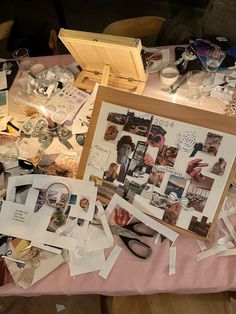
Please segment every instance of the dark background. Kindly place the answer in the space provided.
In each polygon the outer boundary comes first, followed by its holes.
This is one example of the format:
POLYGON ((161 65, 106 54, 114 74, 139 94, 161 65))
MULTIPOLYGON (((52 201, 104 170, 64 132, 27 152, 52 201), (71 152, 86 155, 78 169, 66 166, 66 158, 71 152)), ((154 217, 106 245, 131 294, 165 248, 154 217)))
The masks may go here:
MULTIPOLYGON (((107 25, 112 22, 121 19, 139 16, 150 15, 157 15, 167 18, 178 16, 182 22, 189 26, 197 36, 201 36, 201 18, 207 5, 210 0, 145 0, 141 1, 133 0, 85 0, 83 1, 75 0, 0 0, 0 23, 10 19, 14 19, 14 24, 5 46, 0 47, 0 58, 4 54, 20 47, 26 47, 29 49, 31 56, 42 55, 47 55, 52 53, 48 45, 49 34, 51 29, 59 30, 60 27, 84 31, 97 32, 102 32, 107 25)), ((61 45, 61 53, 66 52, 61 45)))

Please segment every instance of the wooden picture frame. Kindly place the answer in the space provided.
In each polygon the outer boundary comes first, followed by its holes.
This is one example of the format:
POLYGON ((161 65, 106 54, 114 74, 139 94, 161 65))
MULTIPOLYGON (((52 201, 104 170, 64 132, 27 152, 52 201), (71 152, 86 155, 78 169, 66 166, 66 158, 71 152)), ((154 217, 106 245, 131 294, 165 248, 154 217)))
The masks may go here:
POLYGON ((176 231, 203 240, 209 239, 225 197, 236 171, 236 139, 235 118, 142 96, 103 87, 99 87, 85 144, 78 169, 78 177, 92 180, 98 185, 98 198, 104 203, 108 204, 113 194, 117 193, 145 212, 176 231), (122 162, 118 159, 123 156, 118 151, 119 141, 125 136, 130 141, 129 156, 127 152, 125 160, 129 163, 125 171, 125 177, 122 177, 125 157, 122 162), (112 163, 118 165, 113 168, 113 177, 109 178, 107 174, 112 163), (145 159, 148 155, 153 158, 150 166, 145 159), (151 189, 149 194, 147 186, 151 189))
POLYGON ((65 29, 61 28, 58 36, 74 58, 79 64, 82 69, 74 84, 76 87, 87 90, 89 92, 93 90, 95 82, 97 82, 104 86, 112 86, 117 88, 135 92, 140 94, 144 88, 147 77, 144 66, 141 54, 142 46, 140 39, 130 38, 119 36, 86 32, 65 29))

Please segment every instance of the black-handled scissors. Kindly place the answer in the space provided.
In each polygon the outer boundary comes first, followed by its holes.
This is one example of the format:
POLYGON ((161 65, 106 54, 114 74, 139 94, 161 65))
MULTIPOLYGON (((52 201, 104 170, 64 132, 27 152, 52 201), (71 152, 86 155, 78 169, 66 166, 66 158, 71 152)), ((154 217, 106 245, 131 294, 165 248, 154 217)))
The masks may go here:
MULTIPOLYGON (((156 235, 156 231, 150 228, 141 222, 137 222, 135 223, 126 225, 122 227, 118 225, 112 226, 110 226, 111 232, 115 234, 118 234, 121 239, 125 245, 130 251, 132 254, 139 258, 144 259, 149 259, 152 254, 152 248, 144 242, 140 241, 137 237, 138 236, 154 237, 156 235)), ((99 227, 101 226, 99 223, 99 227)))

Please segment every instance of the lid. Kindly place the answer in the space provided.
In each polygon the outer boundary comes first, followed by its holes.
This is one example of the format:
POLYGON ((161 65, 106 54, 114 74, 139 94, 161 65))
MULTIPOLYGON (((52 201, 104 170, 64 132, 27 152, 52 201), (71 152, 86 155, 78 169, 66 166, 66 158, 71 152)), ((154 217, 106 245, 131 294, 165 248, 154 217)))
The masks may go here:
POLYGON ((102 73, 105 65, 110 65, 110 72, 116 76, 133 79, 139 81, 146 81, 146 75, 141 55, 142 45, 140 39, 109 35, 105 34, 101 34, 65 29, 61 28, 59 34, 60 39, 83 70, 102 73))

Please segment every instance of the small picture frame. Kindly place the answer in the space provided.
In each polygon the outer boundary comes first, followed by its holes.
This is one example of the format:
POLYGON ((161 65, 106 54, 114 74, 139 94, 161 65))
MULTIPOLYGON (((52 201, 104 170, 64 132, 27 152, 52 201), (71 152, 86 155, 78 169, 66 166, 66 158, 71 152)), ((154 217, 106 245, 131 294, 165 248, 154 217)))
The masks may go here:
POLYGON ((217 219, 217 215, 221 208, 230 185, 236 172, 236 138, 235 119, 233 118, 214 113, 120 91, 104 87, 99 87, 88 133, 78 169, 78 178, 92 180, 98 188, 97 198, 106 206, 116 193, 124 199, 162 223, 176 231, 203 240, 209 239, 217 219), (104 135, 107 129, 107 121, 117 129, 116 137, 111 141, 104 140, 104 135), (96 159, 96 151, 98 146, 104 153, 96 159), (112 177, 105 176, 110 170, 112 177), (102 159, 102 165, 97 168, 97 163, 101 164, 102 159))

